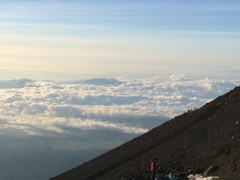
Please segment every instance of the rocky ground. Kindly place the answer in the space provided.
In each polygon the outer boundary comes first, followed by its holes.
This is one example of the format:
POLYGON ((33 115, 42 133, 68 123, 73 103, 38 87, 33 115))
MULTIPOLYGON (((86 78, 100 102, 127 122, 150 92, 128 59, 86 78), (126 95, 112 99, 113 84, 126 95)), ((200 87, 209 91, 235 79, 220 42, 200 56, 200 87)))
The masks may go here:
POLYGON ((61 180, 88 179, 149 179, 150 175, 149 168, 150 162, 153 157, 157 157, 161 169, 166 170, 170 168, 174 169, 180 172, 185 172, 191 169, 197 173, 203 173, 212 165, 212 170, 205 173, 206 176, 211 175, 220 176, 220 180, 240 180, 240 87, 236 87, 235 89, 198 109, 191 110, 155 128, 147 133, 136 138, 98 157, 75 168, 57 176, 51 179, 61 180))

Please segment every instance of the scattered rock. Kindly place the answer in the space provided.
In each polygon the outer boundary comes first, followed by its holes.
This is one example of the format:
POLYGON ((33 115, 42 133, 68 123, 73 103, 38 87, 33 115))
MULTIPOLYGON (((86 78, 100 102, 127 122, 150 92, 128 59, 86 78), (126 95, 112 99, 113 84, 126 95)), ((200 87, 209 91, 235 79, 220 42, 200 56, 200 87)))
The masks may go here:
POLYGON ((219 167, 218 165, 214 165, 216 166, 211 166, 208 168, 207 169, 203 174, 204 177, 208 177, 209 176, 220 168, 219 167))

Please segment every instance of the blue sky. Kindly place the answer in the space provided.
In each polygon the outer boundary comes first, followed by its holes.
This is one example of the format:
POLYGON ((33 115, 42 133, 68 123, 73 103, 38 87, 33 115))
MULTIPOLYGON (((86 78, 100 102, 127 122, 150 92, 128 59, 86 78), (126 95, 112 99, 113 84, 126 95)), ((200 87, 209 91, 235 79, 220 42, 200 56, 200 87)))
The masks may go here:
POLYGON ((96 77, 129 76, 129 77, 152 76, 166 74, 183 74, 191 76, 198 76, 226 78, 239 77, 240 67, 239 59, 240 55, 240 2, 236 0, 229 1, 215 0, 192 1, 188 0, 179 1, 156 0, 140 1, 132 0, 112 1, 108 0, 100 1, 95 0, 85 1, 77 0, 32 1, 28 0, 16 1, 1 1, 0 10, 0 75, 2 80, 23 77, 39 80, 47 79, 58 80, 69 80, 96 77))

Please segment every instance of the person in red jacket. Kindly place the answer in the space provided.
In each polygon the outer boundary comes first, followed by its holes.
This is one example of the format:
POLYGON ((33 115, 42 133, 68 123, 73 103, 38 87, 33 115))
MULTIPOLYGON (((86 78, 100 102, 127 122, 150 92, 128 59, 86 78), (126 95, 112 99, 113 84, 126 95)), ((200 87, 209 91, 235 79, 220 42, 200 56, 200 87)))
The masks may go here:
POLYGON ((150 166, 151 174, 151 179, 154 180, 155 180, 157 171, 158 170, 157 161, 157 157, 155 157, 151 162, 150 166))

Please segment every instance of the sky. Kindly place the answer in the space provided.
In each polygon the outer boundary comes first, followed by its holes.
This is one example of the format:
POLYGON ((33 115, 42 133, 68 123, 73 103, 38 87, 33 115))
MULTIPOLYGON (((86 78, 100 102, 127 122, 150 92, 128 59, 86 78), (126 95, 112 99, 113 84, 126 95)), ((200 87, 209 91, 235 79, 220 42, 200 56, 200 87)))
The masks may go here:
POLYGON ((191 76, 235 78, 239 77, 240 67, 239 59, 240 35, 240 2, 236 0, 207 0, 199 1, 185 0, 181 1, 173 0, 150 0, 146 1, 126 0, 117 1, 111 0, 90 0, 86 1, 80 0, 71 0, 67 1, 59 0, 41 1, 19 0, 1 0, 0 11, 0 80, 8 80, 16 78, 28 78, 36 80, 73 80, 97 77, 115 77, 119 76, 134 77, 146 77, 167 74, 183 74, 191 76))

